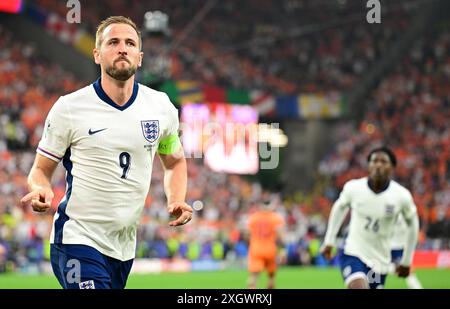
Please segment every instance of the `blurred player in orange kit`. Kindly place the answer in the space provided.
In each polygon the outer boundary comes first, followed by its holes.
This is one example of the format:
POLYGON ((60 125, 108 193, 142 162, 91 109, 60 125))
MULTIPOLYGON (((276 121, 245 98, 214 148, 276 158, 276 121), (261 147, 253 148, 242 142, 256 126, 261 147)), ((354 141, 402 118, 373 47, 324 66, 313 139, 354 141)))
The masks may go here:
POLYGON ((248 283, 248 288, 252 289, 256 289, 257 282, 260 272, 266 270, 269 276, 267 288, 269 289, 273 289, 275 284, 275 277, 277 266, 276 258, 277 250, 277 240, 280 239, 280 232, 283 225, 283 218, 274 211, 274 205, 273 201, 266 199, 261 205, 259 210, 250 215, 248 225, 250 232, 250 243, 248 259, 248 268, 250 275, 248 283))

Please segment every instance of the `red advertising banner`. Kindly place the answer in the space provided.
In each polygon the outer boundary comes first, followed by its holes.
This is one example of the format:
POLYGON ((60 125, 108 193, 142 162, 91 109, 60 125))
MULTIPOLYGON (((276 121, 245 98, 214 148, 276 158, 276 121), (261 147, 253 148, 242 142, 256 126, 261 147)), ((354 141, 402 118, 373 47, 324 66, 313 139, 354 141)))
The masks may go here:
POLYGON ((416 251, 414 255, 413 262, 413 266, 416 268, 450 268, 450 250, 444 251, 416 251))

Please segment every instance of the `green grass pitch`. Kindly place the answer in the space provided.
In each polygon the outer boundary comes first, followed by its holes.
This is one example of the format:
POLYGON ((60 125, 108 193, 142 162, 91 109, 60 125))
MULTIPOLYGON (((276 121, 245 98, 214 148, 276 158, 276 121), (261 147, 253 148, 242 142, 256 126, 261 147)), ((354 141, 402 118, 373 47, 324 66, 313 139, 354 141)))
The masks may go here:
MULTIPOLYGON (((197 272, 183 273, 139 274, 134 274, 130 275, 127 285, 127 289, 241 289, 246 288, 247 272, 243 270, 230 270, 226 271, 197 272)), ((286 289, 337 289, 344 288, 343 281, 337 268, 284 267, 279 270, 276 280, 276 287, 286 289)), ((0 274, 0 289, 56 289, 61 288, 53 275, 32 275, 10 274, 0 274)), ((450 269, 419 269, 415 271, 424 288, 450 289, 450 269)), ((386 288, 390 288, 399 289, 406 288, 405 280, 391 275, 387 277, 386 288)), ((259 288, 264 288, 267 280, 265 275, 260 275, 259 288)))

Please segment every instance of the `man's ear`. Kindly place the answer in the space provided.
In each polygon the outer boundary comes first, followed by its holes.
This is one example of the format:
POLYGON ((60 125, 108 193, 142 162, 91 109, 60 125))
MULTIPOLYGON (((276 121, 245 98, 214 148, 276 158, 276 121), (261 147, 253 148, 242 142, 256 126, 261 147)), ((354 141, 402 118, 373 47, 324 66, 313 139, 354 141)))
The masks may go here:
POLYGON ((143 66, 142 65, 143 55, 145 53, 141 52, 139 54, 140 58, 139 56, 139 61, 137 65, 139 67, 143 66))
POLYGON ((95 63, 99 65, 100 63, 100 53, 99 49, 95 48, 93 50, 93 55, 95 63))

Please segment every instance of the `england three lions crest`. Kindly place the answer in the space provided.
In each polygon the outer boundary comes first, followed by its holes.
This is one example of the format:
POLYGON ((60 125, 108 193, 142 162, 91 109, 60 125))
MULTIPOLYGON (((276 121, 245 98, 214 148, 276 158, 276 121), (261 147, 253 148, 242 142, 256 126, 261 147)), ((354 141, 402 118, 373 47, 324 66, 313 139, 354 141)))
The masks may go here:
POLYGON ((393 216, 395 211, 395 206, 391 204, 387 204, 385 207, 385 214, 388 216, 393 216))
POLYGON ((159 122, 158 120, 144 120, 146 121, 141 121, 141 126, 143 134, 145 138, 148 142, 153 143, 158 139, 160 133, 159 122))

